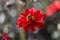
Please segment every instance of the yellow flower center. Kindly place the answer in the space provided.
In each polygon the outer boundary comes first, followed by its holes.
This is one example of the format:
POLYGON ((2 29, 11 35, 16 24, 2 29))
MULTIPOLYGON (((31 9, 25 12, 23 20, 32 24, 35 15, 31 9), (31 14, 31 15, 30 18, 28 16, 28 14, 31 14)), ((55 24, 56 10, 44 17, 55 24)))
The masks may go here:
POLYGON ((34 16, 27 15, 29 16, 27 16, 27 21, 31 21, 35 20, 34 16))

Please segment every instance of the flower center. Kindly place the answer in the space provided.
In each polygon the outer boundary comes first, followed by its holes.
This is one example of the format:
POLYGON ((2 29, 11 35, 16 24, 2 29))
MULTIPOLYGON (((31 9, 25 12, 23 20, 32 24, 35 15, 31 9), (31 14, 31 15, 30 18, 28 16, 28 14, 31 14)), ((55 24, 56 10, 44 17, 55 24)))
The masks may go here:
POLYGON ((34 16, 28 15, 27 17, 27 21, 34 21, 35 20, 34 16))

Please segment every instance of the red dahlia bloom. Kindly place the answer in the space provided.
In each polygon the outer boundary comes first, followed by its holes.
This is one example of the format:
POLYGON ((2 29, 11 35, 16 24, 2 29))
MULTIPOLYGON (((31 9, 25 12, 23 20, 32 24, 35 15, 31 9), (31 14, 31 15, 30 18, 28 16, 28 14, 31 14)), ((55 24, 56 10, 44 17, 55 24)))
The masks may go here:
POLYGON ((6 33, 2 32, 3 39, 1 40, 8 40, 8 35, 6 33))
POLYGON ((44 28, 44 24, 42 23, 46 16, 44 13, 43 15, 41 10, 36 10, 33 8, 31 9, 26 9, 25 12, 22 13, 21 11, 20 16, 17 21, 17 27, 19 28, 23 27, 25 32, 27 32, 29 30, 35 31, 36 30, 36 26, 38 26, 40 28, 44 28))
POLYGON ((46 12, 47 16, 50 16, 54 14, 54 12, 58 11, 59 9, 60 11, 60 0, 56 0, 58 1, 55 1, 51 4, 48 6, 47 5, 46 12))

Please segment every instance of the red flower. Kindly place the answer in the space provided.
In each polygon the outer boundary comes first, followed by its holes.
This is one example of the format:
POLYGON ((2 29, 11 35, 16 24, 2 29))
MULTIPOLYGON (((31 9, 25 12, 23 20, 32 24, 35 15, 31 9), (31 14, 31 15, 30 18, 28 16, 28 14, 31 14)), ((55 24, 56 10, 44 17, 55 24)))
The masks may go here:
POLYGON ((3 39, 1 40, 8 40, 8 35, 6 33, 2 32, 3 39))
POLYGON ((30 9, 26 9, 25 12, 22 13, 21 11, 20 16, 17 21, 17 27, 19 28, 23 27, 25 32, 27 32, 29 30, 35 31, 36 30, 36 26, 38 26, 40 28, 44 28, 44 24, 42 23, 46 16, 46 14, 42 14, 42 11, 40 10, 35 10, 33 7, 30 11, 30 9))
POLYGON ((60 11, 60 0, 56 0, 58 1, 55 1, 46 8, 46 12, 47 16, 50 16, 54 14, 54 12, 58 11, 59 9, 60 11))

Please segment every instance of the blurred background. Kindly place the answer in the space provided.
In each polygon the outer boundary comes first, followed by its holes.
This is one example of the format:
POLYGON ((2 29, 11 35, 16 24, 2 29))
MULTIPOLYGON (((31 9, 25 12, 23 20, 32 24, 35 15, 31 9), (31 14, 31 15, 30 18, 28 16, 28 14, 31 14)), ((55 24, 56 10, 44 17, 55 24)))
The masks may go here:
MULTIPOLYGON (((32 8, 33 7, 37 10, 43 10, 43 13, 45 13, 46 7, 50 4, 56 0, 0 0, 0 40, 2 40, 3 36, 2 37, 2 32, 6 33, 8 36, 9 40, 32 40, 30 39, 29 39, 29 35, 26 35, 29 33, 25 33, 21 27, 20 31, 16 26, 16 21, 19 16, 19 12, 22 11, 24 11, 26 7, 27 8, 32 8)), ((38 29, 34 32, 33 37, 34 40, 60 40, 60 28, 59 30, 60 26, 60 12, 59 11, 54 13, 59 13, 52 16, 48 17, 44 20, 45 26, 45 28, 43 30, 41 29, 36 28, 38 29)))

